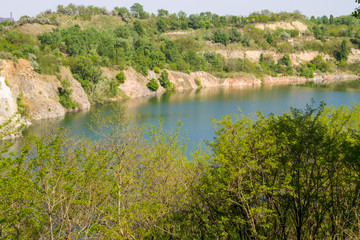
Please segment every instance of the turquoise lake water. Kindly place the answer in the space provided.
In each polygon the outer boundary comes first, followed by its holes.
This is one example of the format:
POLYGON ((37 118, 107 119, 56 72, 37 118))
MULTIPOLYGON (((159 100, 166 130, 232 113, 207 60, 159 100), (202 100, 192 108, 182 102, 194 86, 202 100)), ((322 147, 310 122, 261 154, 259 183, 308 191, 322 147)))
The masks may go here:
MULTIPOLYGON (((211 88, 172 93, 154 97, 145 97, 128 101, 128 110, 133 114, 138 116, 141 123, 149 124, 158 126, 160 119, 163 119, 163 125, 165 129, 172 129, 176 128, 178 121, 182 121, 181 131, 189 140, 189 147, 193 143, 197 144, 204 140, 212 140, 214 135, 212 119, 219 119, 228 114, 239 114, 241 110, 245 114, 247 114, 259 111, 265 114, 286 112, 290 110, 290 107, 303 108, 310 103, 312 99, 316 102, 315 106, 318 106, 322 100, 329 106, 351 105, 356 102, 360 102, 360 92, 350 91, 334 91, 326 89, 320 89, 292 86, 267 86, 263 87, 239 89, 221 88, 211 88)), ((35 123, 24 131, 24 135, 41 134, 60 125, 70 129, 72 136, 83 135, 96 139, 97 137, 89 128, 92 112, 88 111, 86 112, 70 113, 61 119, 45 120, 35 123)), ((108 104, 96 107, 102 109, 104 115, 108 114, 111 108, 108 104)), ((14 142, 21 142, 21 140, 17 140, 14 142)))

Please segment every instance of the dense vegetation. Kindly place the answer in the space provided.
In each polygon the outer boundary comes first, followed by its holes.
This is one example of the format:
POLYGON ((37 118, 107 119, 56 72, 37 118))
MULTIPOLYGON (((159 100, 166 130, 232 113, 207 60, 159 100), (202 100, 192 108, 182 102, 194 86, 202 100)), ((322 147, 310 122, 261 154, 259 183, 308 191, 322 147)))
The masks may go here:
MULTIPOLYGON (((0 239, 233 239, 357 239, 360 234, 360 151, 360 106, 333 108, 321 104, 318 108, 294 109, 287 113, 265 116, 259 113, 248 116, 227 116, 215 123, 215 140, 206 143, 207 149, 199 148, 189 156, 186 150, 186 142, 177 130, 168 133, 162 129, 141 127, 119 106, 115 107, 113 115, 103 119, 95 112, 93 129, 102 139, 96 142, 85 138, 71 138, 66 130, 59 128, 42 137, 28 137, 18 153, 8 153, 9 144, 0 142, 0 239)), ((62 66, 69 67, 73 75, 94 100, 101 100, 99 89, 105 86, 109 98, 118 95, 118 86, 126 81, 124 69, 131 66, 144 75, 153 70, 159 79, 152 78, 146 86, 154 92, 161 86, 173 91, 167 69, 187 72, 201 70, 224 76, 239 72, 248 72, 260 77, 264 75, 300 75, 312 78, 316 72, 330 72, 336 70, 358 72, 358 63, 347 64, 349 48, 360 48, 360 21, 350 16, 307 18, 298 12, 290 13, 273 13, 266 11, 251 14, 247 17, 221 16, 209 12, 189 15, 183 12, 172 14, 160 8, 157 15, 147 13, 140 4, 134 4, 131 8, 117 7, 111 12, 103 8, 69 5, 65 7, 60 5, 55 13, 47 11, 34 18, 24 16, 16 23, 0 22, 0 58, 14 60, 27 58, 37 72, 45 74, 57 74, 62 84, 58 91, 60 102, 67 108, 76 108, 76 104, 71 98, 70 82, 59 75, 62 66), (245 58, 226 59, 211 49, 223 50, 230 48, 271 50, 283 55, 277 61, 262 54, 257 64, 245 58), (303 34, 295 30, 260 30, 252 24, 280 21, 301 20, 311 26, 303 34), (321 55, 299 66, 293 66, 289 54, 306 50, 313 50, 331 55, 337 60, 324 60, 321 55), (57 26, 54 30, 31 35, 18 30, 33 24, 57 26), (109 67, 119 71, 113 79, 105 79, 102 67, 109 67), (91 24, 102 19, 109 27, 99 28, 91 24), (120 23, 113 26, 108 17, 120 23), (66 21, 77 23, 67 26, 66 21), (167 33, 181 31, 179 35, 167 33)), ((1 137, 13 133, 18 118, 14 116, 0 125, 1 137)), ((20 94, 17 100, 20 115, 26 115, 28 111, 20 94)), ((358 88, 358 82, 340 83, 338 87, 358 88)), ((195 83, 201 87, 201 81, 197 79, 195 83)))
POLYGON ((169 69, 188 73, 192 71, 207 71, 221 77, 233 76, 239 72, 247 72, 262 78, 266 75, 300 75, 310 78, 316 73, 329 72, 338 70, 358 73, 359 63, 347 63, 350 48, 360 48, 360 21, 352 16, 330 17, 325 16, 308 18, 297 11, 290 13, 283 12, 275 13, 265 10, 253 13, 246 17, 234 16, 222 16, 209 12, 188 15, 181 11, 176 14, 160 8, 157 15, 146 12, 140 4, 136 3, 129 9, 122 7, 116 7, 110 12, 104 8, 79 6, 72 4, 66 6, 58 5, 56 12, 48 10, 33 18, 24 16, 16 23, 5 21, 0 24, 0 58, 15 60, 19 58, 28 59, 36 71, 45 74, 54 74, 59 72, 62 66, 68 66, 94 101, 102 94, 112 96, 118 93, 114 90, 121 82, 107 79, 103 76, 101 67, 109 67, 121 71, 128 67, 132 67, 147 77, 149 70, 169 69), (231 51, 235 49, 272 51, 283 56, 278 60, 264 54, 258 62, 252 62, 246 58, 226 58, 217 51, 231 51), (254 26, 258 23, 273 23, 279 21, 295 21, 301 21, 310 27, 304 32, 286 29, 264 30, 254 26), (289 54, 311 50, 330 55, 334 60, 323 60, 320 55, 311 61, 295 66, 290 62, 289 54), (38 29, 35 34, 27 34, 33 25, 38 29), (99 93, 100 89, 104 90, 106 84, 106 93, 99 93))
MULTIPOLYGON (((145 238, 174 239, 356 239, 360 233, 359 217, 360 205, 359 157, 360 141, 360 106, 331 108, 322 105, 315 109, 309 105, 305 110, 294 109, 284 114, 265 116, 259 113, 253 115, 236 117, 228 116, 216 122, 214 141, 207 143, 210 151, 196 150, 189 158, 186 151, 186 143, 177 131, 169 133, 160 128, 145 129, 135 124, 125 113, 124 108, 114 108, 114 115, 106 119, 94 115, 94 129, 102 138, 98 143, 87 139, 71 139, 63 128, 42 137, 29 137, 19 153, 0 156, 0 239, 140 239, 145 238)), ((0 145, 2 153, 7 148, 0 145)))

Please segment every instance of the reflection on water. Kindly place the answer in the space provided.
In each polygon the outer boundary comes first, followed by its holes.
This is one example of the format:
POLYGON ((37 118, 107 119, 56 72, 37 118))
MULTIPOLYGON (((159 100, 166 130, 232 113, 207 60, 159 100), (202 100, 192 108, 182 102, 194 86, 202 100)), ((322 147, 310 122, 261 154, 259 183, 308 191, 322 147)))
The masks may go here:
MULTIPOLYGON (((326 89, 319 89, 290 86, 266 86, 264 87, 242 88, 208 88, 172 93, 166 93, 158 96, 133 99, 128 101, 128 111, 139 116, 140 122, 157 126, 161 118, 165 129, 175 129, 179 120, 183 123, 182 130, 192 143, 198 144, 202 139, 207 140, 211 140, 213 136, 212 122, 212 118, 219 119, 230 113, 239 113, 239 108, 245 115, 257 111, 267 114, 278 112, 288 111, 290 107, 303 108, 313 99, 318 103, 323 100, 327 105, 339 106, 343 104, 350 105, 354 102, 360 102, 360 92, 347 92, 333 91, 326 89)), ((24 131, 24 135, 40 135, 59 125, 69 128, 73 136, 84 135, 96 139, 95 134, 90 131, 89 125, 91 122, 92 111, 101 108, 103 117, 111 113, 111 108, 110 103, 101 106, 95 107, 91 111, 74 113, 70 113, 61 119, 43 120, 35 123, 24 131)), ((21 140, 14 140, 17 146, 21 145, 21 140)))

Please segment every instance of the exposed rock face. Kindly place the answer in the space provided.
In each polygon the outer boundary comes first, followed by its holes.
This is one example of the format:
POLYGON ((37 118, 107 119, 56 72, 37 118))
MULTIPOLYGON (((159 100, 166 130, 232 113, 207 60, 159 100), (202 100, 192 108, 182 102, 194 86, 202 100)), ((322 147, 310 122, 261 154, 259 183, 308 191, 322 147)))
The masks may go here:
MULTIPOLYGON (((25 104, 29 107, 31 119, 36 120, 60 117, 64 116, 67 111, 59 102, 58 92, 58 88, 61 87, 61 83, 56 76, 42 75, 35 72, 30 64, 27 60, 21 59, 16 63, 8 61, 1 61, 2 74, 8 82, 9 86, 12 91, 13 97, 15 100, 21 92, 24 97, 23 99, 25 104)), ((79 109, 90 109, 90 103, 84 91, 81 86, 71 75, 70 71, 62 67, 62 72, 65 78, 68 78, 72 85, 73 92, 72 95, 73 99, 79 104, 79 109)))
POLYGON ((360 49, 356 49, 352 48, 349 54, 348 59, 349 62, 355 62, 360 61, 360 49))
POLYGON ((0 120, 1 122, 1 118, 6 118, 10 117, 17 112, 17 109, 16 98, 13 97, 11 90, 6 84, 5 82, 5 78, 4 77, 0 77, 0 120))
POLYGON ((305 83, 306 81, 310 81, 313 79, 307 79, 304 77, 275 77, 267 76, 264 80, 264 84, 267 85, 281 85, 294 84, 298 84, 305 83))
POLYGON ((0 139, 5 139, 14 138, 20 136, 20 131, 22 130, 22 126, 29 125, 29 122, 21 118, 21 117, 17 112, 17 106, 16 99, 14 98, 10 88, 6 84, 4 77, 0 77, 0 124, 1 128, 0 129, 0 139))
POLYGON ((181 91, 189 89, 196 89, 200 87, 200 86, 197 85, 195 81, 195 77, 185 73, 172 71, 168 71, 169 73, 169 80, 175 85, 176 89, 176 90, 181 91))
MULTIPOLYGON (((151 96, 164 92, 164 89, 160 86, 158 90, 154 92, 148 89, 147 84, 150 80, 148 78, 135 71, 134 69, 130 68, 129 70, 125 70, 124 73, 126 77, 126 79, 124 83, 119 86, 119 87, 125 94, 127 96, 131 98, 136 98, 144 96, 151 96)), ((111 77, 113 77, 117 74, 113 74, 113 76, 111 77)))
MULTIPOLYGON (((196 89, 202 87, 207 88, 224 86, 225 87, 232 87, 253 86, 260 85, 261 81, 255 77, 250 75, 245 77, 228 79, 223 80, 203 71, 199 72, 193 72, 189 74, 169 70, 165 70, 169 73, 169 78, 170 82, 174 85, 177 91, 181 91, 185 90, 196 89)), ((152 77, 159 80, 160 74, 156 74, 152 71, 150 71, 148 76, 146 77, 138 73, 134 69, 130 68, 124 71, 126 78, 125 83, 121 84, 119 87, 127 97, 132 98, 137 98, 147 96, 153 96, 162 93, 166 90, 160 86, 156 92, 153 92, 148 89, 146 85, 152 77)), ((103 69, 105 76, 110 79, 116 76, 119 71, 116 71, 107 69, 103 69)))
MULTIPOLYGON (((281 54, 271 51, 249 50, 218 50, 215 52, 221 54, 224 58, 229 59, 242 58, 246 58, 253 62, 259 62, 261 54, 264 54, 265 57, 269 57, 270 58, 277 62, 278 60, 284 56, 284 54, 281 54)), ((305 62, 311 61, 313 59, 318 55, 322 55, 322 56, 324 60, 329 60, 333 58, 329 55, 325 54, 314 51, 309 51, 311 52, 306 52, 290 54, 289 55, 293 65, 297 66, 305 62)), ((357 55, 358 59, 360 55, 357 55)))
POLYGON ((320 83, 324 84, 336 82, 342 81, 353 80, 359 80, 360 78, 360 76, 356 75, 347 74, 343 73, 333 73, 335 74, 323 75, 318 75, 314 77, 313 81, 316 83, 320 83))
POLYGON ((293 30, 298 30, 299 32, 303 32, 307 30, 308 28, 309 27, 305 24, 299 21, 294 21, 292 22, 279 22, 268 24, 256 24, 255 27, 256 27, 263 30, 269 29, 270 30, 282 29, 293 30))
POLYGON ((201 86, 204 87, 218 87, 223 84, 221 79, 214 76, 208 73, 204 72, 200 71, 202 72, 194 72, 189 75, 194 79, 194 83, 196 78, 197 79, 201 81, 201 86))
POLYGON ((72 99, 78 104, 78 108, 74 110, 86 110, 90 109, 91 105, 87 95, 79 82, 72 76, 71 72, 68 68, 62 67, 61 70, 61 74, 64 79, 68 79, 69 80, 71 84, 71 88, 73 91, 71 95, 72 99))
POLYGON ((228 87, 244 87, 255 86, 259 86, 262 84, 261 80, 258 79, 254 77, 246 78, 248 77, 244 77, 240 78, 228 78, 224 80, 223 86, 228 87))
POLYGON ((29 108, 31 117, 35 120, 64 116, 66 111, 59 102, 59 98, 57 94, 58 90, 58 87, 61 87, 60 81, 54 76, 41 75, 34 72, 30 64, 27 60, 20 59, 18 63, 8 62, 3 62, 2 65, 3 70, 2 73, 6 78, 9 85, 13 92, 15 98, 17 98, 21 92, 24 97, 24 102, 29 108))

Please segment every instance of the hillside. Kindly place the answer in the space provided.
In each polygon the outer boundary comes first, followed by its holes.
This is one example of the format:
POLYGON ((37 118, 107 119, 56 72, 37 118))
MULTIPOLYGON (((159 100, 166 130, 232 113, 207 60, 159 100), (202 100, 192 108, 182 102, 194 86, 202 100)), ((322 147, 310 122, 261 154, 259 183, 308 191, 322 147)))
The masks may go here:
POLYGON ((360 67, 360 21, 350 16, 308 18, 298 12, 290 13, 274 13, 267 11, 257 12, 246 16, 222 16, 209 12, 188 15, 182 12, 172 14, 161 8, 157 15, 147 13, 140 4, 135 4, 131 8, 117 7, 110 12, 104 8, 77 6, 71 4, 66 7, 59 5, 56 12, 46 11, 33 18, 24 16, 17 22, 0 22, 0 76, 5 78, 6 86, 0 86, 0 91, 12 92, 5 97, 0 96, 0 102, 17 102, 15 107, 0 108, 0 119, 8 119, 18 112, 22 113, 23 117, 33 120, 63 116, 66 112, 87 109, 93 104, 117 100, 128 97, 133 98, 161 93, 165 91, 192 89, 203 87, 230 86, 234 87, 267 84, 285 84, 303 82, 314 79, 339 79, 338 75, 346 79, 357 79, 360 67))

